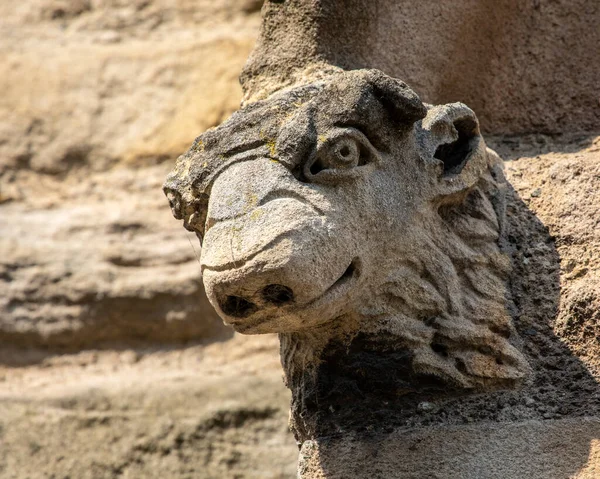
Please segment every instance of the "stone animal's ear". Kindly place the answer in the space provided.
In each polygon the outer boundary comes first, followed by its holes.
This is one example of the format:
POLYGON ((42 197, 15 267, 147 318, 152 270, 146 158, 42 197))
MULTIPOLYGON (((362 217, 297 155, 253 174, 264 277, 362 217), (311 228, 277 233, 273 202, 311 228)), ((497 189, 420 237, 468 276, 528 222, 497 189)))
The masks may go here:
POLYGON ((480 134, 479 123, 473 111, 461 102, 431 107, 421 124, 421 143, 425 157, 436 169, 443 192, 449 194, 469 187, 476 183, 487 163, 487 157, 485 144, 480 134))

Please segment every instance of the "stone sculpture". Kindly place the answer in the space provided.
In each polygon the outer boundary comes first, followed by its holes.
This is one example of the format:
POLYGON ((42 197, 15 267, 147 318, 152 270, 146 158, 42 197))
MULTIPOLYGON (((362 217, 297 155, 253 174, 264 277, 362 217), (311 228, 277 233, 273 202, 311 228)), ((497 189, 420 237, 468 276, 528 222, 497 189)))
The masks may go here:
POLYGON ((299 441, 345 430, 392 424, 413 413, 424 397, 517 387, 529 369, 512 323, 510 294, 505 284, 512 265, 502 250, 505 182, 499 157, 484 145, 475 114, 462 103, 435 106, 424 104, 407 85, 376 70, 333 71, 311 82, 282 90, 265 99, 245 106, 222 125, 201 135, 180 159, 164 186, 174 215, 203 242, 201 260, 204 282, 209 299, 224 321, 245 334, 279 333, 286 383, 292 390, 291 426, 299 441), (376 410, 385 415, 385 421, 363 412, 376 410))

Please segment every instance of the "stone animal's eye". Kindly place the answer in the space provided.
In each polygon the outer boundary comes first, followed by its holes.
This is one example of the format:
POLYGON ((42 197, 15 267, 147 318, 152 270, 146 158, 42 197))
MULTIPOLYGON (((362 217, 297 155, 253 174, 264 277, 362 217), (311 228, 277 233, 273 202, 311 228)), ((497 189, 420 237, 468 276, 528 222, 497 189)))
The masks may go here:
POLYGON ((354 128, 338 128, 325 138, 321 138, 314 154, 304 166, 304 177, 309 181, 331 181, 351 176, 351 170, 366 165, 371 162, 376 152, 374 148, 363 133, 354 128))
POLYGON ((330 141, 319 153, 317 159, 310 165, 310 172, 314 175, 324 170, 331 169, 348 169, 358 166, 361 158, 360 152, 360 148, 354 138, 343 137, 334 141, 330 141))

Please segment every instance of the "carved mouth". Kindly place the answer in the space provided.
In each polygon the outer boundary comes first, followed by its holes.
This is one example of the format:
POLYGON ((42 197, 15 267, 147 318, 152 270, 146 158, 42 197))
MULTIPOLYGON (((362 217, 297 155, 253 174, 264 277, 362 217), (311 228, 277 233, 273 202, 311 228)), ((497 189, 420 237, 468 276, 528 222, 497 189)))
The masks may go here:
POLYGON ((341 276, 320 296, 309 303, 308 306, 316 306, 334 299, 347 293, 360 276, 361 272, 360 258, 356 257, 352 261, 341 276))

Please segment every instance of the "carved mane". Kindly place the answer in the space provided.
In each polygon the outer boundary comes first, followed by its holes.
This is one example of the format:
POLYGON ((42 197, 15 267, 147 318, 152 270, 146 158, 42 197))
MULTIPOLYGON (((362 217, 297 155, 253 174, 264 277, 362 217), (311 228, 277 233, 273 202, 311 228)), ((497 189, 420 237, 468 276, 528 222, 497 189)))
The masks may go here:
POLYGON ((515 386, 525 375, 528 363, 512 343, 517 336, 512 323, 507 283, 511 267, 509 258, 500 250, 504 209, 504 178, 495 154, 489 150, 490 168, 481 178, 479 184, 457 199, 447 199, 420 221, 424 230, 418 236, 419 241, 424 242, 417 250, 422 254, 402 263, 383 282, 369 309, 378 313, 364 312, 363 327, 368 330, 388 332, 413 351, 412 367, 415 373, 436 376, 451 384, 465 388, 491 389, 515 386))

